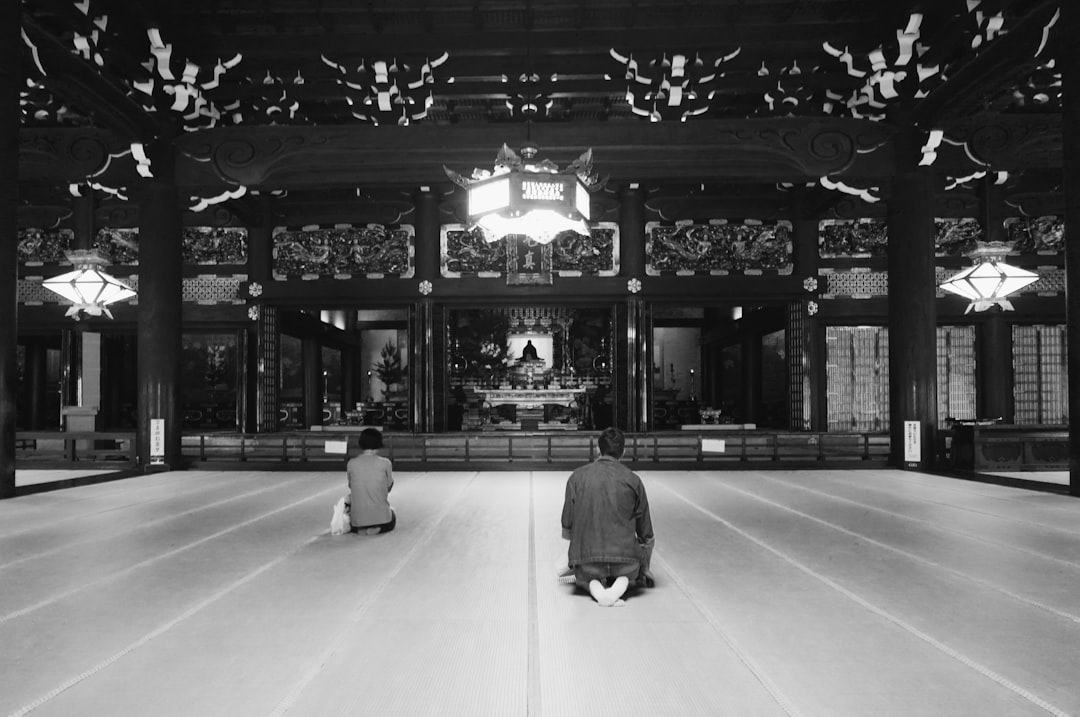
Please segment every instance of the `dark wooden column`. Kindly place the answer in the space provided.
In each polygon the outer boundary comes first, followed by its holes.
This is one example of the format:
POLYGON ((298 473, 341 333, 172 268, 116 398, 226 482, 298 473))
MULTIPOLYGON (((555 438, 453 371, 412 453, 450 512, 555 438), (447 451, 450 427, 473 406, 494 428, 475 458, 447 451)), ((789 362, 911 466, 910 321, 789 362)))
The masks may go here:
POLYGON ((439 276, 441 230, 438 193, 425 186, 420 188, 414 195, 415 216, 414 239, 415 281, 420 282, 425 280, 434 282, 439 276))
POLYGON ((743 423, 756 423, 759 419, 762 391, 762 337, 758 334, 743 335, 741 342, 742 418, 743 423))
POLYGON ((1065 195, 1066 201, 1065 239, 1066 253, 1066 310, 1068 369, 1070 457, 1070 493, 1080 496, 1080 230, 1080 123, 1080 45, 1075 40, 1075 33, 1080 31, 1080 5, 1074 2, 1064 2, 1060 4, 1061 20, 1061 37, 1065 39, 1060 48, 1060 57, 1063 76, 1063 126, 1065 195))
MULTIPOLYGON (((443 381, 441 375, 436 385, 435 373, 442 370, 436 368, 436 340, 435 333, 437 328, 434 324, 434 305, 432 300, 425 298, 415 303, 410 313, 409 328, 410 359, 409 364, 410 408, 410 428, 415 432, 429 432, 433 430, 434 420, 434 406, 433 395, 437 384, 442 391, 443 381)), ((441 335, 438 341, 439 354, 445 354, 441 335)))
MULTIPOLYGON (((245 347, 245 392, 244 408, 241 419, 241 430, 246 433, 272 432, 277 430, 277 409, 276 374, 270 381, 263 375, 266 370, 277 371, 277 335, 267 337, 263 333, 269 329, 276 330, 276 320, 264 321, 264 315, 268 308, 255 302, 258 313, 250 322, 246 330, 245 347), (267 395, 268 388, 273 390, 272 395, 267 395), (267 355, 274 358, 267 362, 267 355)), ((247 265, 248 280, 264 288, 272 278, 273 227, 274 221, 272 196, 263 194, 258 197, 258 213, 256 222, 248 228, 247 265)))
POLYGON ((629 278, 644 279, 646 268, 645 243, 645 191, 636 185, 631 185, 620 192, 619 226, 620 230, 619 245, 620 263, 620 275, 629 278))
POLYGON ((1013 423, 1014 417, 1011 326, 1000 311, 991 310, 976 327, 976 370, 977 374, 976 399, 978 418, 1002 418, 1004 423, 1013 423))
POLYGON ((21 55, 24 47, 20 37, 20 22, 21 2, 0 3, 0 117, 0 498, 14 497, 15 491, 15 456, 17 369, 17 266, 18 147, 20 120, 19 94, 21 83, 21 55))
POLYGON ((316 338, 305 336, 302 340, 302 351, 303 389, 305 425, 309 427, 323 424, 324 380, 322 360, 322 343, 316 338))
MULTIPOLYGON (((435 428, 436 405, 441 407, 438 413, 442 414, 446 354, 443 334, 435 335, 439 328, 434 322, 435 309, 434 304, 438 292, 433 287, 431 294, 421 294, 410 327, 411 366, 409 371, 411 426, 414 431, 429 432, 435 428), (435 397, 436 389, 441 395, 435 397)), ((415 212, 415 278, 418 293, 424 282, 437 287, 440 273, 441 229, 439 206, 439 195, 427 186, 421 188, 414 194, 415 212)))
POLYGON ((85 185, 80 188, 81 195, 74 198, 72 203, 73 211, 71 222, 73 234, 73 249, 82 250, 92 249, 97 229, 95 214, 97 203, 96 191, 85 185))
POLYGON ((934 463, 937 425, 936 356, 935 253, 933 211, 933 174, 931 168, 918 166, 923 141, 922 134, 908 129, 895 137, 896 163, 888 209, 888 269, 889 285, 888 302, 891 464, 898 467, 928 470, 934 463), (918 421, 921 446, 919 460, 905 461, 905 421, 918 421))
MULTIPOLYGON (((65 430, 71 432, 100 430, 101 366, 101 351, 100 336, 87 330, 83 323, 77 323, 62 345, 65 354, 62 359, 68 368, 66 373, 69 383, 67 391, 72 399, 61 406, 61 423, 65 430)), ((93 250, 97 224, 95 220, 96 194, 92 188, 83 185, 80 196, 74 198, 72 219, 73 239, 73 250, 93 250)))
POLYGON ((819 246, 819 218, 811 208, 811 196, 806 187, 797 186, 790 190, 793 233, 793 262, 795 274, 818 282, 818 290, 807 290, 806 298, 789 307, 788 331, 798 331, 798 336, 788 340, 788 375, 795 381, 802 379, 807 389, 797 385, 788 387, 793 398, 791 402, 790 429, 797 430, 826 431, 827 401, 826 350, 823 329, 815 316, 808 311, 808 301, 818 301, 819 292, 825 288, 826 278, 818 275, 820 261, 819 246), (802 396, 803 406, 798 406, 795 400, 796 392, 802 396))
POLYGON ((137 314, 138 340, 137 344, 138 364, 137 454, 140 467, 144 470, 152 469, 151 440, 152 420, 164 419, 164 465, 165 469, 181 467, 180 439, 182 426, 179 393, 182 316, 182 276, 181 215, 178 204, 179 199, 174 177, 174 149, 169 141, 159 141, 150 148, 153 176, 138 187, 139 215, 139 287, 137 314))
MULTIPOLYGON (((628 431, 643 430, 644 403, 649 395, 648 385, 643 382, 642 374, 651 378, 651 356, 648 360, 649 371, 643 371, 641 359, 645 346, 651 345, 651 337, 645 337, 644 305, 641 299, 632 298, 616 309, 615 336, 608 348, 615 372, 613 390, 613 418, 615 426, 628 431)), ((631 184, 620 192, 619 225, 620 229, 619 246, 620 276, 644 280, 646 263, 645 250, 645 193, 639 186, 631 184)))
POLYGON ((27 389, 25 394, 26 398, 26 413, 24 424, 27 430, 44 430, 50 427, 45 426, 47 405, 47 346, 43 341, 35 339, 26 343, 25 348, 26 379, 27 389))
POLYGON ((353 341, 356 336, 356 310, 351 308, 346 310, 344 331, 349 342, 342 346, 341 353, 341 408, 343 418, 345 412, 355 410, 355 404, 361 401, 361 385, 359 365, 358 348, 353 341))
MULTIPOLYGON (((1005 423, 1013 423, 1013 388, 1011 327, 1000 310, 996 308, 984 313, 982 322, 976 325, 977 418, 1003 418, 1005 423)), ((1003 222, 1004 198, 1000 187, 994 184, 993 173, 989 173, 982 181, 978 188, 979 218, 983 228, 983 239, 990 242, 1005 242, 1007 238, 1003 222)))

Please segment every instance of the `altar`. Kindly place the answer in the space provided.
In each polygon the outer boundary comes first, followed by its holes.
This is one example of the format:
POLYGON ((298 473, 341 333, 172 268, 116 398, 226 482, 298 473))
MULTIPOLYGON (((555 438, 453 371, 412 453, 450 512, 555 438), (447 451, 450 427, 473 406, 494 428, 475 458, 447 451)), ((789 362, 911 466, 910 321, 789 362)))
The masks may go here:
POLYGON ((518 430, 572 430, 578 427, 578 416, 585 388, 561 388, 527 389, 508 388, 504 389, 478 389, 477 393, 482 399, 486 414, 483 428, 487 430, 501 429, 518 430), (496 410, 499 406, 512 407, 509 415, 496 410))

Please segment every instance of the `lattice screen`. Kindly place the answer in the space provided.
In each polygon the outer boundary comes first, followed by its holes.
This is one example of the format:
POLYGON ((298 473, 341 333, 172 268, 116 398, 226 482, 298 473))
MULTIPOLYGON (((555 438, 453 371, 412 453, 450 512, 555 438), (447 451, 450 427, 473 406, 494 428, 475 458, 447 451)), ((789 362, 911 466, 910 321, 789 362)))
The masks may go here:
POLYGON ((789 301, 787 309, 787 323, 785 335, 785 348, 787 356, 789 396, 789 419, 792 430, 810 430, 811 426, 809 378, 806 369, 807 362, 805 340, 806 326, 806 314, 805 301, 789 301))
POLYGON ((855 271, 844 271, 842 272, 831 272, 824 275, 826 283, 825 293, 829 295, 850 297, 869 296, 884 296, 888 294, 888 276, 886 272, 855 271))
POLYGON ((1015 424, 1038 425, 1056 425, 1069 423, 1068 401, 1067 339, 1065 325, 1033 325, 1027 326, 1013 325, 1013 366, 1014 420, 1015 424))
POLYGON ((853 327, 831 326, 826 329, 827 421, 828 431, 884 432, 889 430, 889 406, 888 333, 886 328, 865 326, 853 327))
POLYGON ((279 410, 279 362, 280 350, 278 336, 278 312, 276 307, 263 305, 260 311, 258 321, 256 346, 258 367, 258 376, 256 384, 256 430, 260 433, 278 431, 280 417, 279 410))
MULTIPOLYGON (((240 304, 244 301, 238 297, 239 284, 247 278, 242 275, 232 276, 202 276, 182 279, 182 301, 187 303, 214 304, 226 303, 233 304, 240 304)), ((17 289, 17 299, 20 304, 34 305, 43 304, 57 304, 64 303, 63 299, 53 292, 44 288, 40 280, 32 279, 19 279, 17 289)), ((138 292, 140 278, 136 275, 116 277, 138 292)), ((137 305, 139 299, 135 297, 129 304, 137 305)))
POLYGON ((945 419, 949 417, 960 420, 972 420, 977 417, 976 396, 976 371, 975 328, 971 326, 946 326, 937 328, 937 385, 938 419, 939 425, 945 425, 945 419))

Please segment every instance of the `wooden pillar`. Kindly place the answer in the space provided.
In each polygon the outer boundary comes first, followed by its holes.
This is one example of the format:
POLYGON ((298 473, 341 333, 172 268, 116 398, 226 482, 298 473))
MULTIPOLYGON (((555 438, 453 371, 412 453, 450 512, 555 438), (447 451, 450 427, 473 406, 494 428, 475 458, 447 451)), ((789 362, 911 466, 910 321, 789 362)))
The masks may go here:
POLYGON ((888 300, 891 466, 928 470, 934 464, 937 426, 935 263, 935 228, 933 220, 933 174, 931 168, 918 166, 923 140, 921 133, 908 129, 898 134, 894 140, 896 163, 888 209, 888 266, 889 287, 888 300), (920 450, 916 460, 905 460, 905 425, 906 421, 917 421, 920 450))
MULTIPOLYGON (((433 430, 434 421, 433 406, 433 395, 436 384, 434 378, 435 370, 435 345, 434 306, 432 300, 424 298, 415 303, 410 311, 409 324, 409 334, 408 384, 410 388, 410 429, 416 432, 429 432, 433 430)), ((441 338, 439 342, 440 353, 443 353, 441 338)), ((438 384, 441 388, 443 384, 441 376, 438 384)))
POLYGON ((1004 423, 1012 424, 1014 420, 1014 412, 1011 326, 1000 312, 992 311, 987 313, 982 322, 976 325, 976 392, 977 418, 1001 418, 1004 423))
POLYGON ((743 335, 741 342, 742 404, 742 422, 747 423, 757 423, 760 418, 760 411, 762 391, 762 337, 757 334, 743 335))
POLYGON ((323 424, 324 382, 324 375, 322 363, 322 343, 317 338, 305 337, 302 340, 302 353, 303 387, 305 426, 310 427, 323 424))
POLYGON ((78 331, 74 328, 62 328, 61 332, 60 361, 60 405, 61 421, 57 428, 63 428, 63 412, 65 407, 80 405, 80 397, 79 386, 82 368, 81 347, 81 338, 78 331))
POLYGON ((17 352, 17 275, 18 261, 16 236, 17 232, 18 178, 18 145, 20 121, 19 93, 22 81, 21 60, 23 45, 20 35, 21 2, 0 2, 0 498, 14 497, 15 491, 16 394, 18 381, 17 352))
POLYGON ((425 280, 434 282, 439 278, 440 268, 440 255, 441 227, 439 205, 440 195, 429 187, 425 186, 419 188, 414 195, 415 219, 414 253, 415 269, 414 275, 417 283, 425 280))
POLYGON ((348 342, 341 347, 341 372, 342 376, 341 403, 342 416, 344 417, 346 411, 354 411, 356 403, 361 401, 361 385, 359 366, 359 355, 358 346, 352 343, 356 336, 356 326, 357 320, 356 309, 346 309, 344 320, 344 331, 348 342))
MULTIPOLYGON (((74 432, 95 431, 100 429, 99 419, 101 390, 101 335, 87 330, 81 322, 69 336, 64 359, 68 364, 69 390, 73 399, 61 407, 62 425, 65 431, 74 432)), ((94 189, 83 185, 81 194, 73 201, 73 250, 93 250, 96 228, 95 213, 96 199, 94 189)))
POLYGON ((48 351, 47 346, 43 341, 35 339, 26 343, 25 348, 26 380, 27 388, 26 395, 26 415, 24 423, 27 430, 45 430, 50 427, 46 426, 46 415, 48 398, 47 391, 47 357, 48 351))
POLYGON ((88 186, 83 185, 80 189, 81 194, 73 199, 73 213, 71 222, 73 234, 73 243, 72 248, 78 250, 87 250, 92 249, 97 229, 95 214, 97 199, 95 190, 88 186))
MULTIPOLYGON (((642 359, 652 339, 643 335, 646 329, 644 305, 639 298, 632 298, 616 309, 614 341, 609 341, 608 348, 615 372, 613 390, 613 419, 616 426, 627 431, 639 431, 645 429, 648 422, 645 404, 651 391, 651 356, 647 357, 648 371, 642 367, 642 359)), ((645 192, 636 184, 631 184, 620 192, 619 225, 620 229, 619 246, 620 276, 644 280, 646 263, 645 250, 645 192)))
POLYGON ((179 393, 182 317, 182 272, 181 215, 178 204, 179 198, 175 182, 175 151, 170 141, 158 140, 149 150, 154 177, 143 182, 138 188, 139 214, 139 278, 137 316, 138 338, 137 346, 138 364, 137 454, 139 466, 144 470, 181 467, 180 439, 182 426, 179 393), (152 445, 152 439, 161 436, 162 445, 152 445), (162 450, 154 456, 156 447, 162 450))
MULTIPOLYGON (((245 400, 240 422, 241 430, 246 433, 273 432, 278 428, 277 386, 276 375, 271 376, 272 380, 267 380, 263 373, 268 367, 277 372, 277 341, 275 316, 271 316, 269 321, 263 319, 269 308, 254 302, 255 313, 246 331, 245 348, 245 400), (274 358, 266 361, 267 354, 274 358), (267 335, 267 331, 273 331, 272 335, 267 335)), ((258 197, 258 214, 256 223, 248 228, 247 271, 249 281, 264 286, 272 279, 274 214, 272 196, 263 194, 258 197)))
POLYGON ((421 298, 416 305, 410 331, 411 364, 409 377, 411 426, 414 431, 429 432, 435 430, 436 405, 441 407, 444 402, 446 362, 445 336, 435 324, 434 318, 441 259, 441 223, 439 207, 439 195, 429 187, 423 186, 414 194, 415 218, 415 278, 421 298), (432 286, 431 293, 424 294, 421 287, 432 286))
POLYGON ((1065 226, 1066 310, 1068 369, 1070 491, 1072 495, 1080 495, 1080 230, 1080 130, 1080 45, 1072 40, 1080 29, 1080 5, 1074 2, 1064 2, 1060 4, 1061 20, 1060 37, 1067 39, 1062 43, 1059 53, 1062 73, 1064 182, 1066 206, 1065 226))
POLYGON ((817 281, 819 289, 806 291, 806 300, 797 301, 797 306, 789 307, 789 330, 798 331, 799 336, 787 341, 788 349, 789 377, 802 383, 788 387, 793 398, 801 393, 802 405, 798 406, 796 401, 792 400, 792 410, 789 417, 791 430, 826 431, 827 399, 826 350, 823 330, 815 315, 808 312, 808 301, 818 301, 819 292, 825 288, 826 278, 817 274, 820 262, 819 245, 819 219, 811 209, 810 195, 805 186, 796 186, 791 191, 791 218, 793 229, 793 262, 795 274, 817 281))
POLYGON ((629 299, 636 307, 630 312, 632 316, 636 315, 636 323, 633 335, 635 340, 632 361, 633 378, 631 395, 635 403, 636 431, 651 431, 654 425, 652 414, 652 358, 654 337, 653 332, 653 316, 651 306, 639 299, 629 299))
MULTIPOLYGON (((977 381, 976 388, 977 418, 1002 418, 1005 423, 1013 423, 1013 387, 1011 327, 999 309, 992 309, 984 314, 983 321, 976 325, 976 363, 977 381)), ((994 184, 993 173, 989 173, 978 186, 979 218, 983 228, 983 239, 989 242, 1004 242, 1008 239, 1004 226, 1004 198, 1000 187, 994 184)))
POLYGON ((620 192, 621 201, 619 211, 619 246, 620 276, 644 280, 646 271, 645 240, 645 193, 638 185, 632 184, 620 192))

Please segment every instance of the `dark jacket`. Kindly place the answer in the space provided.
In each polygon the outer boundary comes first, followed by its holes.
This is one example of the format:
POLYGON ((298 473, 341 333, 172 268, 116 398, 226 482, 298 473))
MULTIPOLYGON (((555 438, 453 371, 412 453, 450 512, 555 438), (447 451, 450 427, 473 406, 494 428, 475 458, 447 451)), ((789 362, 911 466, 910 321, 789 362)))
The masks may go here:
POLYGON ((593 562, 624 563, 644 560, 642 545, 652 545, 654 536, 648 501, 644 485, 637 475, 613 458, 602 455, 598 460, 575 470, 567 480, 562 517, 562 528, 570 534, 568 560, 570 567, 593 562))

